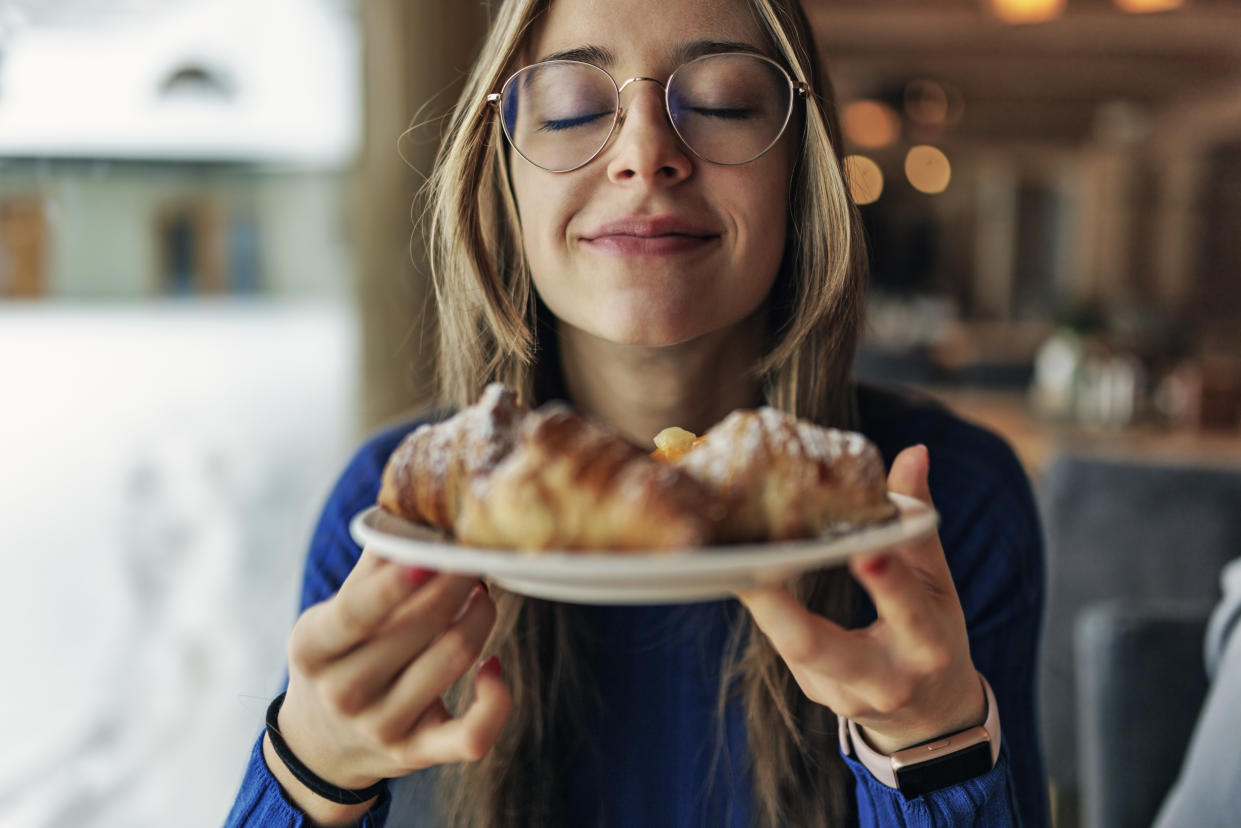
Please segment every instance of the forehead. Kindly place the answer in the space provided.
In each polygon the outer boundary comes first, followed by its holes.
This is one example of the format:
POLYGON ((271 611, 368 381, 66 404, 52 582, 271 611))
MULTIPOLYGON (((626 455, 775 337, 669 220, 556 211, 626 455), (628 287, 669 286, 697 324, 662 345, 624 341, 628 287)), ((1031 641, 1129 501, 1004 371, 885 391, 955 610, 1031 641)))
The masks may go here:
POLYGON ((533 62, 563 51, 595 46, 622 67, 644 72, 676 68, 669 64, 690 44, 704 41, 743 44, 757 51, 768 53, 767 40, 749 3, 744 0, 552 0, 547 11, 534 22, 523 51, 527 62, 533 62))

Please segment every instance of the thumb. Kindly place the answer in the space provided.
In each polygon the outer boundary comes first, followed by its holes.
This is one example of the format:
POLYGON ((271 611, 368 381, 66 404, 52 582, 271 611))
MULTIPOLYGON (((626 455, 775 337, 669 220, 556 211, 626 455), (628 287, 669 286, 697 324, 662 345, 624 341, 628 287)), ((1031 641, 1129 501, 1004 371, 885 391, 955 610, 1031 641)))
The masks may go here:
MULTIPOLYGON (((924 445, 920 444, 904 449, 893 461, 888 477, 889 492, 905 495, 934 508, 928 483, 929 453, 924 445)), ((898 547, 896 554, 905 564, 922 573, 925 582, 934 587, 941 595, 956 595, 952 574, 949 568, 937 533, 924 540, 898 547)))
POLYGON ((888 488, 891 492, 910 496, 928 504, 933 504, 928 483, 929 461, 929 453, 925 445, 919 444, 905 449, 897 455, 893 462, 888 475, 888 488))

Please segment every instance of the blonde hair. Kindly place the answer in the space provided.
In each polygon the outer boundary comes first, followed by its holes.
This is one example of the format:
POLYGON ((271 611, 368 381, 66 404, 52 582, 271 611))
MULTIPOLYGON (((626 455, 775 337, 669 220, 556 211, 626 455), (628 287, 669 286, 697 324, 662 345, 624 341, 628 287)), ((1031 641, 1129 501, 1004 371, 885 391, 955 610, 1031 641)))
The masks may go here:
MULTIPOLYGON (((536 403, 547 376, 560 368, 547 354, 556 345, 544 325, 522 247, 502 131, 486 98, 515 66, 528 29, 549 0, 502 1, 451 120, 426 192, 431 270, 439 318, 438 382, 443 403, 457 408, 474 401, 488 381, 506 381, 526 403, 536 403)), ((861 322, 866 261, 860 222, 844 180, 833 94, 818 66, 808 24, 797 0, 750 0, 755 16, 789 73, 811 88, 800 124, 801 146, 791 187, 789 236, 784 259, 771 294, 770 347, 757 369, 768 403, 824 425, 855 425, 851 367, 861 322)), ((500 655, 514 695, 514 711, 495 748, 480 762, 446 768, 439 791, 446 821, 459 826, 553 826, 558 795, 553 754, 558 728, 571 727, 594 690, 577 665, 583 644, 573 638, 573 608, 496 591, 499 615, 487 649, 500 655)), ((756 815, 762 824, 812 826, 848 821, 854 809, 851 778, 837 751, 834 714, 806 698, 761 632, 742 614, 724 658, 718 712, 738 693, 743 700, 750 741, 756 815)), ((842 570, 806 575, 793 585, 795 593, 816 611, 843 622, 853 619, 857 589, 842 570)), ((458 704, 466 702, 468 681, 457 688, 458 704)))

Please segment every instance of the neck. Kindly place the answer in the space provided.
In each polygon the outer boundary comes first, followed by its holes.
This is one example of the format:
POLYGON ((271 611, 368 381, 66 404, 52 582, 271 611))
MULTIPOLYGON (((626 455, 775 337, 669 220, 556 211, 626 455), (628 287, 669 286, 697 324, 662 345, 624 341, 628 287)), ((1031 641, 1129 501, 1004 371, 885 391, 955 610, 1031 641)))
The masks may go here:
POLYGON ((581 413, 610 427, 637 446, 653 450, 652 438, 662 429, 676 425, 700 435, 736 408, 748 408, 761 404, 761 390, 753 369, 763 353, 766 321, 761 310, 731 328, 669 347, 618 346, 561 322, 558 326, 561 365, 569 398, 581 413))

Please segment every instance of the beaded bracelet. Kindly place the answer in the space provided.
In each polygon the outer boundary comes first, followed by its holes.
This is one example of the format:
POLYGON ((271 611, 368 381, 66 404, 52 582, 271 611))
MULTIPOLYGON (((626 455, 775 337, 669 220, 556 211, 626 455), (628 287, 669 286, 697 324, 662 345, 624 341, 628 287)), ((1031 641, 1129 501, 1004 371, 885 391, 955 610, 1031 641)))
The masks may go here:
POLYGON ((351 805, 360 804, 376 797, 385 790, 386 779, 362 789, 348 789, 331 784, 315 774, 294 755, 279 732, 278 715, 286 694, 282 693, 270 703, 266 716, 266 729, 273 747, 280 758, 292 774, 306 787, 322 798, 340 804, 351 805))

